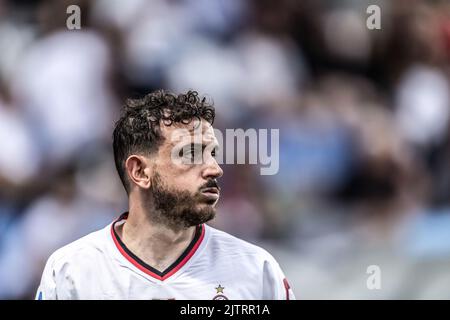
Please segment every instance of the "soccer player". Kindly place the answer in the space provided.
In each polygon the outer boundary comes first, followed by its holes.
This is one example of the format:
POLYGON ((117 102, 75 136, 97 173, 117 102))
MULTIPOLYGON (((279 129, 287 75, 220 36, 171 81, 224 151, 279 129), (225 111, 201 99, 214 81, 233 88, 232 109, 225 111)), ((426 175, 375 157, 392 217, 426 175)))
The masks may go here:
POLYGON ((129 210, 103 229, 92 233, 54 252, 47 261, 37 293, 36 299, 285 299, 294 299, 294 295, 279 265, 268 251, 206 225, 216 214, 215 208, 220 192, 217 180, 223 173, 214 157, 218 144, 212 125, 215 115, 214 107, 194 91, 178 95, 160 89, 140 99, 128 100, 113 132, 113 147, 116 167, 129 199, 129 210))

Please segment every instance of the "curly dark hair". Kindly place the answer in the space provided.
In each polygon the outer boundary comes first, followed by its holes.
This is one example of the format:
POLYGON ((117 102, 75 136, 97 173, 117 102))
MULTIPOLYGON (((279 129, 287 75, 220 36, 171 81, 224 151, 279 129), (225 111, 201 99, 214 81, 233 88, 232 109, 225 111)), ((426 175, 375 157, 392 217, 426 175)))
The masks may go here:
POLYGON ((113 149, 116 168, 127 193, 129 192, 129 183, 125 171, 125 162, 128 156, 134 153, 145 153, 149 154, 158 150, 159 146, 163 143, 164 139, 161 133, 160 126, 162 121, 164 125, 169 126, 173 123, 181 123, 188 124, 194 119, 203 119, 213 124, 215 116, 215 110, 212 102, 207 101, 206 97, 200 97, 197 91, 190 91, 178 95, 164 90, 157 90, 146 95, 139 99, 128 99, 124 105, 120 119, 116 122, 113 134, 113 149))

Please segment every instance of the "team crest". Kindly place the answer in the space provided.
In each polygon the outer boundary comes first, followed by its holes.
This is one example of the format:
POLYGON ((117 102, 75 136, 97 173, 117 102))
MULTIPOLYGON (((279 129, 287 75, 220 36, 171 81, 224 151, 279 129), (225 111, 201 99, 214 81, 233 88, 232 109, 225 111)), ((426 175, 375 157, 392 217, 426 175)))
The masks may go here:
POLYGON ((225 288, 223 287, 219 284, 218 287, 215 288, 217 292, 216 296, 214 296, 212 300, 228 300, 228 299, 223 293, 223 292, 225 288))

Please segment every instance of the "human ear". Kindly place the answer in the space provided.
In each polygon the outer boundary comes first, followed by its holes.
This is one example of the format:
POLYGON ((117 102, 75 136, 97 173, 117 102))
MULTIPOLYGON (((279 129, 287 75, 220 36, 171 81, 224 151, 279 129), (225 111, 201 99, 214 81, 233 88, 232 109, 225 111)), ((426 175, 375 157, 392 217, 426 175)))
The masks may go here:
POLYGON ((131 183, 133 183, 142 188, 147 189, 150 187, 151 181, 150 176, 151 178, 151 168, 147 164, 143 156, 134 155, 130 155, 127 159, 125 163, 125 168, 128 176, 131 183))

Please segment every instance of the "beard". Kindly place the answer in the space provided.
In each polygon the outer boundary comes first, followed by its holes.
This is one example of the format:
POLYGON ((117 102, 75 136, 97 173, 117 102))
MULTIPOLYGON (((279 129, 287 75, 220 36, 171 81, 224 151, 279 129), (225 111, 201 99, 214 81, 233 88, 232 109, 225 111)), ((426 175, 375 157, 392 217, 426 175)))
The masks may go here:
MULTIPOLYGON (((163 224, 173 228, 185 228, 202 224, 212 220, 215 216, 216 210, 211 203, 203 201, 205 205, 199 208, 198 204, 202 203, 202 198, 199 190, 195 195, 187 191, 175 190, 170 190, 163 182, 159 174, 156 172, 152 178, 150 191, 153 202, 154 211, 152 211, 152 218, 155 222, 163 224)), ((214 181, 208 181, 207 185, 218 184, 214 181)))

